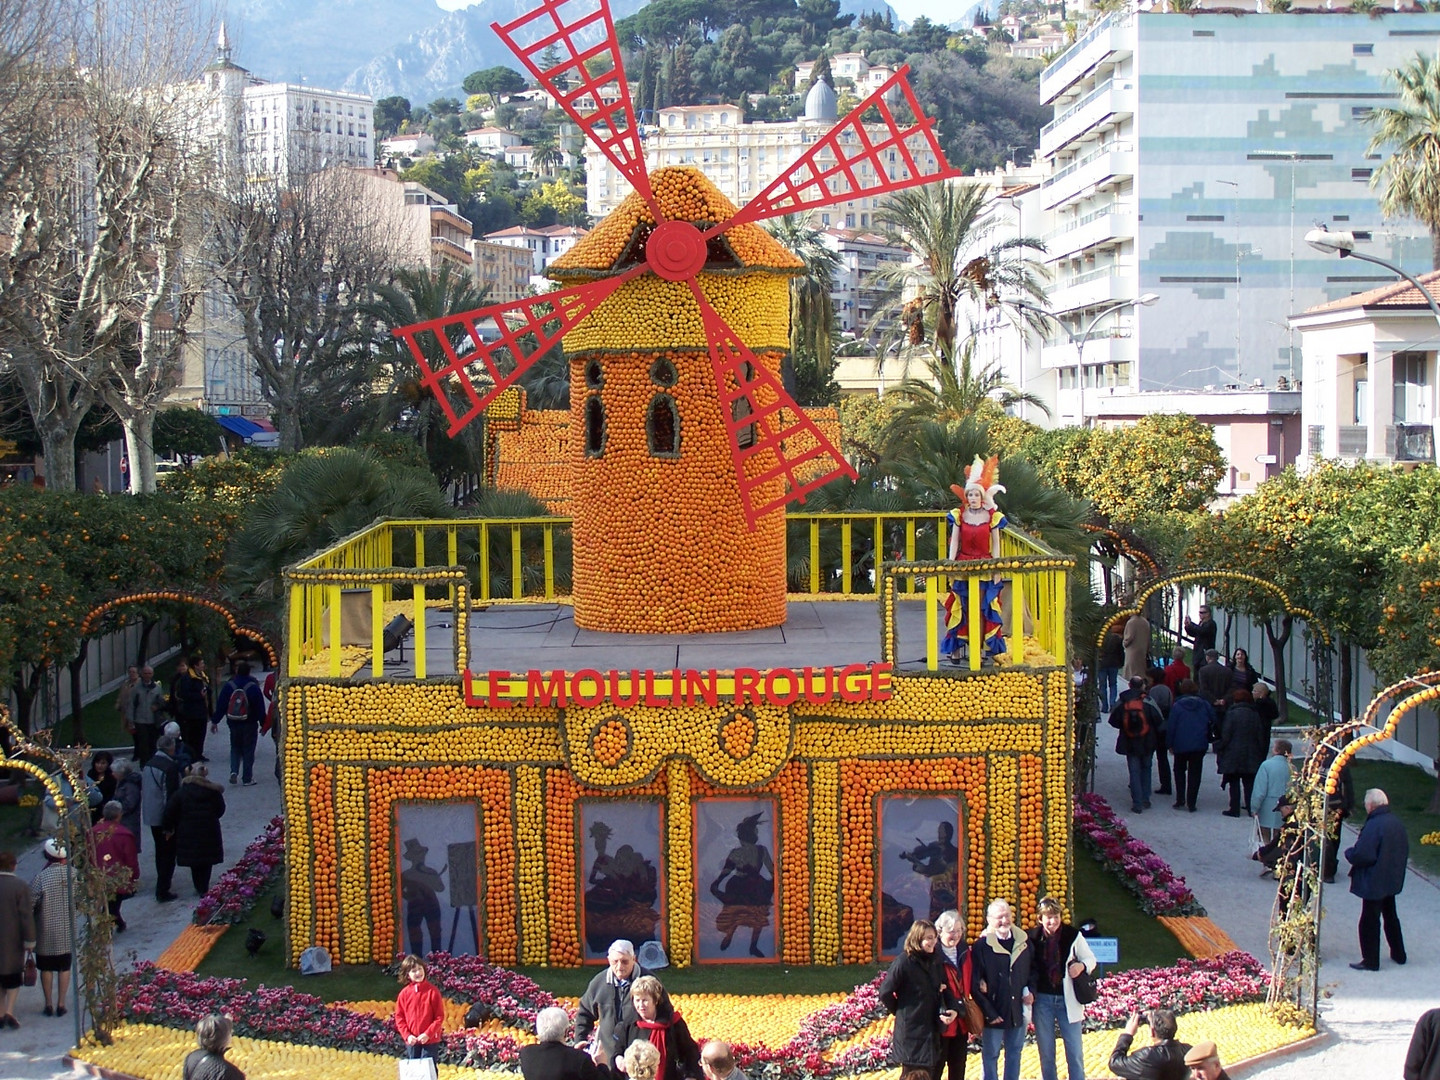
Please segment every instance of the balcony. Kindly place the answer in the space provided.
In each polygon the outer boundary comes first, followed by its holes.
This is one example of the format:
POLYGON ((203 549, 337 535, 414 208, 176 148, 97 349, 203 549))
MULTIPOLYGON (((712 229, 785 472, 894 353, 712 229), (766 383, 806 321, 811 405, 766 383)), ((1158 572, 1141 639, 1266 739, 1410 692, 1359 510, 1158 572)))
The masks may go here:
POLYGON ((1039 156, 1048 157, 1068 143, 1101 124, 1111 127, 1134 114, 1137 96, 1134 81, 1130 79, 1120 80, 1107 79, 1083 96, 1041 129, 1039 156))
POLYGON ((1110 265, 1092 270, 1074 277, 1058 280, 1049 295, 1051 312, 1059 313, 1091 307, 1114 299, 1137 296, 1137 277, 1134 269, 1127 266, 1110 265))
POLYGON ((1135 239, 1137 223, 1134 205, 1129 203, 1111 203, 1068 222, 1044 238, 1047 259, 1054 262, 1109 241, 1117 242, 1135 239))
POLYGON ((1127 12, 1112 14, 1100 19, 1068 49, 1040 74, 1040 98, 1043 103, 1051 103, 1068 87, 1083 76, 1099 62, 1108 58, 1118 61, 1129 56, 1133 50, 1133 37, 1132 16, 1127 12))
MULTIPOLYGON (((1111 336, 1092 335, 1086 343, 1084 360, 1087 368, 1099 365, 1118 363, 1134 363, 1137 352, 1135 341, 1130 330, 1126 329, 1110 331, 1111 336)), ((1078 359, 1076 344, 1067 339, 1060 342, 1044 345, 1041 352, 1041 366, 1043 370, 1074 369, 1078 359)))
POLYGON ((1042 206, 1049 211, 1074 199, 1083 192, 1100 189, 1105 185, 1134 176, 1135 165, 1133 149, 1129 143, 1111 143, 1100 147, 1062 168, 1042 183, 1042 206))

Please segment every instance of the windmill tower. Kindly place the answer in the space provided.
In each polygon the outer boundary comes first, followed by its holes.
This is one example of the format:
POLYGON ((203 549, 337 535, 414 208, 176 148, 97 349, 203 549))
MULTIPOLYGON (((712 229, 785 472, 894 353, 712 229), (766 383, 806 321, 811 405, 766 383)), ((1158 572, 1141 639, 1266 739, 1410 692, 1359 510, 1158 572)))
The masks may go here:
POLYGON ((761 220, 897 190, 959 174, 951 169, 901 70, 816 142, 786 171, 738 211, 693 168, 648 171, 609 7, 601 0, 544 0, 542 7, 494 29, 536 79, 627 179, 635 191, 583 242, 552 266, 565 288, 549 294, 399 328, 456 434, 554 344, 562 341, 571 359, 571 452, 575 461, 575 622, 583 628, 643 633, 737 630, 778 625, 785 617, 784 514, 773 512, 854 469, 784 390, 777 371, 788 337, 788 279, 801 265, 753 224, 761 220), (446 362, 436 369, 425 360, 427 335, 437 342, 446 362), (860 122, 871 109, 881 118, 878 125, 860 122), (908 109, 912 124, 897 118, 897 108, 908 109))

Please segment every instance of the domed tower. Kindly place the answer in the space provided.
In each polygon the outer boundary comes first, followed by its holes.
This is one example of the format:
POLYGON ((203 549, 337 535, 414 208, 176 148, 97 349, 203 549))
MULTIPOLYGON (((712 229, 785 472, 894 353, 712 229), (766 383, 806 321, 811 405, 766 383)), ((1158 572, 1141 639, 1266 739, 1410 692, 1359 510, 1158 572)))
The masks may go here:
MULTIPOLYGON (((549 274, 569 286, 622 275, 647 261, 661 270, 624 283, 563 338, 571 373, 575 622, 583 629, 651 633, 693 633, 761 628, 781 624, 786 611, 784 514, 768 514, 751 526, 742 507, 718 376, 710 353, 708 327, 686 281, 662 276, 669 262, 686 275, 698 268, 698 284, 711 305, 774 380, 789 341, 789 278, 803 269, 803 263, 753 223, 736 226, 694 250, 659 231, 644 199, 633 193, 586 238, 549 267, 549 274)), ((665 218, 707 228, 736 214, 736 209, 697 169, 658 169, 651 177, 653 194, 665 218)), ((751 492, 761 503, 783 498, 783 477, 752 477, 751 492)), ((732 422, 743 422, 749 402, 738 398, 727 405, 732 422)), ((744 425, 737 432, 742 448, 755 437, 744 425)))

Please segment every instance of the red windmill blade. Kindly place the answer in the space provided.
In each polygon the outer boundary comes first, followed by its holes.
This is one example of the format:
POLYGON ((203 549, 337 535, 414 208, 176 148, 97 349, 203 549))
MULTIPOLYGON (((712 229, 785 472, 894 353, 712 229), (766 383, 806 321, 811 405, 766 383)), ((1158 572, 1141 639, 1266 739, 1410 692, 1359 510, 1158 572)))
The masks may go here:
POLYGON ((747 522, 752 529, 760 517, 794 499, 803 503, 808 493, 844 475, 857 480, 858 474, 837 448, 797 404, 708 301, 697 280, 691 279, 688 284, 704 323, 723 418, 729 438, 733 462, 747 522), (783 495, 757 503, 756 491, 776 478, 786 481, 783 495), (827 459, 834 465, 806 478, 799 476, 800 467, 827 459))
POLYGON ((909 65, 903 66, 877 90, 861 102, 789 168, 766 187, 730 219, 707 230, 706 238, 740 224, 903 189, 962 174, 948 165, 934 131, 936 120, 924 115, 906 77, 909 65), (917 123, 903 129, 886 98, 897 86, 917 123), (876 108, 887 131, 878 141, 874 139, 861 118, 872 107, 876 108))
POLYGON ((506 24, 494 23, 490 25, 542 87, 577 124, 645 200, 657 222, 663 219, 650 187, 637 117, 620 61, 620 46, 607 0, 544 0, 539 8, 506 24), (613 84, 618 94, 608 105, 601 88, 613 84), (540 64, 553 49, 559 60, 542 69, 540 64), (584 46, 583 41, 600 31, 604 35, 596 45, 584 46), (578 104, 588 97, 594 102, 594 109, 582 112, 578 104), (602 70, 599 75, 591 75, 591 66, 602 70))
POLYGON ((392 330, 393 335, 405 339, 422 374, 421 383, 433 392, 449 420, 451 438, 483 412, 487 403, 515 382, 542 355, 624 283, 643 273, 643 267, 636 267, 624 274, 523 300, 476 309, 460 315, 446 316, 392 330), (453 378, 470 407, 457 415, 446 386, 453 378), (437 368, 426 357, 425 344, 431 339, 439 345, 445 362, 437 368), (470 373, 478 366, 490 385, 479 393, 470 373), (452 339, 462 329, 472 348, 461 353, 452 339), (496 354, 507 353, 513 366, 502 372, 496 354), (487 341, 482 326, 493 323, 495 340, 487 341))

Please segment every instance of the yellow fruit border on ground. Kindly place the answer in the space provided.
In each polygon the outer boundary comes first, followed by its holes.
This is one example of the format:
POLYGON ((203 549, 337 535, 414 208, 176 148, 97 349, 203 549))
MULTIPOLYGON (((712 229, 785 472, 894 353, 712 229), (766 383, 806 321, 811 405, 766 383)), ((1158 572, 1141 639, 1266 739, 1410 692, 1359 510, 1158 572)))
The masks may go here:
MULTIPOLYGON (((252 1080, 311 1080, 315 1077, 344 1077, 348 1080, 392 1080, 397 1070, 394 1057, 237 1037, 228 1056, 252 1080)), ((1216 1042, 1227 1068, 1236 1068, 1250 1060, 1301 1047, 1317 1033, 1277 1023, 1263 1004, 1253 1003, 1181 1015, 1177 1038, 1193 1044, 1207 1039, 1216 1042)), ((140 1024, 120 1024, 115 1031, 111 1047, 89 1045, 76 1049, 65 1061, 118 1080, 177 1080, 184 1056, 196 1046, 192 1031, 140 1024)), ((787 998, 772 998, 764 1010, 754 1007, 759 998, 695 995, 677 1000, 698 1038, 717 1037, 716 1024, 727 1039, 756 1042, 745 1023, 773 1012, 768 1006, 777 1006, 788 1015, 787 998)), ((1083 1040, 1087 1077, 1105 1076, 1118 1032, 1108 1030, 1086 1033, 1083 1040)), ((511 1080, 517 1074, 440 1065, 439 1080, 511 1080)), ((831 1047, 826 1057, 835 1056, 851 1045, 885 1032, 891 1022, 888 1018, 865 1029, 857 1039, 831 1047)), ((1021 1080, 1039 1080, 1038 1056, 1032 1043, 1022 1053, 1021 1080)), ((831 998, 793 999, 809 1010, 831 998)), ((863 1076, 893 1080, 894 1068, 863 1076)))
POLYGON ((793 964, 863 963, 877 958, 881 799, 904 794, 953 797, 961 804, 962 907, 972 936, 982 929, 984 906, 995 895, 1014 899, 1019 919, 1030 920, 1041 894, 1070 899, 1070 809, 1071 679, 1061 668, 1005 668, 973 676, 895 675, 889 699, 821 704, 664 707, 474 707, 457 679, 404 682, 298 679, 284 685, 286 831, 290 962, 311 943, 323 946, 342 963, 390 962, 400 945, 397 822, 401 805, 467 802, 478 806, 481 822, 482 948, 491 963, 578 965, 584 848, 576 807, 583 800, 653 801, 662 805, 662 939, 673 964, 695 961, 695 809, 702 800, 737 796, 773 800, 779 872, 775 920, 778 960, 793 964))

